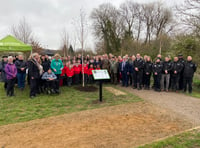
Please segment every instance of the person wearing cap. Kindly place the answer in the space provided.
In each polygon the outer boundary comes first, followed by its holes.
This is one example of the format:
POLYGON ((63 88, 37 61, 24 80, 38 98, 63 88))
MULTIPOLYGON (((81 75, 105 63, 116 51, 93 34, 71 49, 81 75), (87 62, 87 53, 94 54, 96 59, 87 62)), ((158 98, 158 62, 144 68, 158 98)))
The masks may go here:
POLYGON ((5 71, 8 85, 7 83, 7 89, 6 93, 7 91, 7 96, 14 96, 14 87, 17 74, 17 69, 14 63, 13 62, 13 57, 11 56, 8 57, 8 62, 5 67, 5 71))
POLYGON ((54 72, 57 77, 56 86, 56 93, 59 93, 59 88, 60 80, 60 76, 62 72, 63 67, 64 68, 62 60, 59 58, 61 58, 59 54, 55 54, 54 58, 51 63, 51 68, 53 72, 54 72))
POLYGON ((183 82, 184 74, 183 76, 184 70, 183 72, 184 69, 185 61, 182 54, 180 54, 178 55, 179 63, 181 63, 182 67, 183 65, 181 72, 180 73, 179 86, 179 90, 183 90, 184 86, 183 82))
POLYGON ((23 90, 25 86, 25 82, 26 74, 27 64, 24 60, 24 59, 23 55, 19 55, 18 58, 18 59, 15 63, 15 64, 17 68, 17 76, 18 88, 21 90, 23 90))
POLYGON ((0 70, 1 78, 4 83, 4 88, 6 91, 7 87, 7 80, 5 71, 5 67, 8 61, 7 62, 8 58, 7 60, 8 56, 3 56, 2 58, 2 62, 0 64, 0 70))
POLYGON ((160 58, 157 58, 156 62, 153 64, 152 68, 154 79, 154 90, 160 92, 161 90, 160 85, 161 77, 162 73, 163 65, 160 60, 160 58))
POLYGON ((140 90, 142 89, 142 84, 143 74, 144 62, 141 57, 140 54, 137 54, 136 56, 136 60, 134 62, 135 73, 137 84, 137 89, 140 90))
POLYGON ((125 57, 124 55, 123 60, 120 64, 120 73, 122 76, 122 86, 124 86, 128 87, 128 82, 129 68, 129 64, 128 64, 126 56, 125 57))
POLYGON ((194 73, 196 72, 197 66, 196 64, 192 62, 192 58, 193 57, 189 56, 188 55, 187 60, 184 64, 183 76, 184 76, 183 80, 184 88, 184 92, 188 91, 187 90, 187 86, 188 84, 188 89, 189 93, 192 93, 192 84, 194 73))

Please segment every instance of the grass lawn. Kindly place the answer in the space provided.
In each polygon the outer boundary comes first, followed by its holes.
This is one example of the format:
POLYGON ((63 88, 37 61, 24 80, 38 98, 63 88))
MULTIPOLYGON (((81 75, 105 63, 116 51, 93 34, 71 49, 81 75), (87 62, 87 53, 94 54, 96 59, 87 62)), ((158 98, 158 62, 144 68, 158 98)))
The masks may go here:
POLYGON ((135 102, 142 101, 142 99, 127 92, 126 91, 127 95, 121 96, 116 96, 103 88, 103 98, 105 102, 101 104, 97 104, 91 103, 99 98, 99 91, 93 92, 81 92, 77 90, 73 87, 61 87, 61 95, 52 95, 52 96, 44 94, 40 95, 33 100, 29 98, 29 88, 27 88, 22 92, 15 87, 15 92, 16 96, 8 98, 5 94, 3 87, 3 83, 0 83, 0 125, 13 124, 11 123, 23 122, 47 117, 80 111, 91 109, 122 104, 135 102))
POLYGON ((159 142, 155 142, 155 143, 139 147, 140 148, 199 148, 200 146, 200 129, 196 130, 194 130, 190 132, 188 132, 172 137, 169 138, 165 140, 159 142))

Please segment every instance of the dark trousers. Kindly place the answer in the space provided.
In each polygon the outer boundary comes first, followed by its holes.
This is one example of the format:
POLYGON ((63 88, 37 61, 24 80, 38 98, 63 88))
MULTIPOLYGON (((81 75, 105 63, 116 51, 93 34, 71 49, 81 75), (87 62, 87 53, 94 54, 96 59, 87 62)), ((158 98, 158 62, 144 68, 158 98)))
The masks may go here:
POLYGON ((128 76, 128 84, 132 85, 133 83, 133 76, 131 72, 128 76))
POLYGON ((117 83, 117 73, 111 72, 111 83, 116 85, 117 83))
POLYGON ((184 89, 185 93, 187 90, 187 84, 188 86, 189 93, 192 93, 192 85, 193 77, 184 77, 183 79, 184 89))
POLYGON ((89 84, 93 84, 94 83, 93 76, 94 75, 89 75, 88 78, 88 82, 89 84))
POLYGON ((124 72, 123 70, 122 75, 122 86, 128 86, 128 77, 127 72, 124 72))
POLYGON ((72 84, 72 80, 73 82, 72 77, 68 77, 67 80, 67 86, 71 86, 72 84))
POLYGON ((84 74, 84 83, 87 84, 88 82, 88 74, 84 74))
POLYGON ((54 89, 55 91, 55 84, 56 80, 47 80, 45 86, 46 89, 54 89))
POLYGON ((58 90, 59 90, 60 84, 60 74, 56 74, 57 78, 55 82, 55 89, 58 90))
POLYGON ((180 73, 179 84, 179 89, 182 90, 184 89, 184 77, 183 72, 180 73))
POLYGON ((161 74, 157 74, 159 75, 154 75, 154 88, 156 91, 160 91, 160 84, 161 78, 161 74))
POLYGON ((4 81, 4 89, 7 90, 7 86, 8 84, 7 79, 5 83, 4 81))
POLYGON ((138 71, 134 74, 136 74, 137 84, 137 88, 141 88, 143 75, 143 71, 138 71))
POLYGON ((7 95, 12 96, 14 95, 14 90, 15 80, 17 79, 14 78, 12 79, 7 80, 7 95))
POLYGON ((175 91, 178 90, 179 90, 179 77, 180 79, 179 75, 172 75, 171 78, 171 89, 175 91))
POLYGON ((39 79, 30 79, 30 96, 36 96, 36 94, 37 94, 39 89, 38 86, 39 79))
POLYGON ((74 84, 79 84, 80 82, 80 75, 79 74, 75 74, 74 77, 74 84))
POLYGON ((146 88, 150 88, 150 82, 151 74, 147 74, 149 75, 145 74, 144 77, 144 84, 146 88))
POLYGON ((132 75, 132 79, 133 87, 136 88, 137 88, 137 80, 135 71, 132 75))

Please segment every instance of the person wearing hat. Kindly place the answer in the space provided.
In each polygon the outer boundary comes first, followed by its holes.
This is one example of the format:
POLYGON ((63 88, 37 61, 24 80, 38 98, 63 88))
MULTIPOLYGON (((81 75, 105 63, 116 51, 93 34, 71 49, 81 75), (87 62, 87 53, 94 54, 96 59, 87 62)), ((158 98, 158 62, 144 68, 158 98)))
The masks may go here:
POLYGON ((51 67, 52 71, 56 74, 57 78, 56 85, 56 93, 59 93, 59 88, 60 80, 60 76, 62 72, 63 67, 64 68, 62 60, 59 58, 61 58, 59 54, 55 54, 54 58, 51 63, 51 67))
POLYGON ((4 88, 6 91, 7 87, 7 80, 5 71, 5 67, 7 63, 7 60, 8 56, 3 56, 2 58, 2 62, 0 64, 0 70, 1 78, 4 83, 4 88))
POLYGON ((183 90, 184 86, 183 81, 184 75, 183 74, 184 70, 183 72, 184 69, 185 61, 182 54, 179 54, 178 57, 179 61, 178 62, 182 64, 183 68, 182 66, 182 69, 180 73, 179 86, 179 90, 183 90))

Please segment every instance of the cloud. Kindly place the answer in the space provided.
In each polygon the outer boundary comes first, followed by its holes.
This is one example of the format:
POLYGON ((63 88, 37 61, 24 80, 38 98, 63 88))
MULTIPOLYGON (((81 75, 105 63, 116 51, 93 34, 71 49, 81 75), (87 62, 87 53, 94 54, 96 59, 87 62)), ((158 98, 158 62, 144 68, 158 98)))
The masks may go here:
MULTIPOLYGON (((19 20, 25 17, 27 21, 31 26, 33 30, 35 36, 40 40, 41 44, 45 47, 48 45, 49 48, 53 48, 57 49, 60 45, 60 35, 63 28, 66 28, 70 36, 73 36, 75 29, 72 23, 73 19, 77 19, 79 17, 80 9, 83 8, 86 12, 88 16, 89 16, 93 8, 98 7, 101 3, 109 2, 117 6, 121 5, 119 4, 126 0, 72 0, 15 0, 6 0, 1 2, 0 9, 0 39, 10 33, 9 28, 14 24, 18 24, 19 20)), ((90 31, 87 43, 88 46, 93 47, 93 39, 91 31, 90 31)), ((148 0, 151 1, 153 0, 148 0)))

